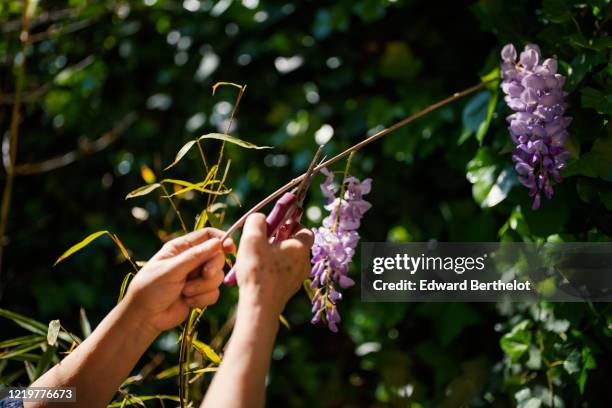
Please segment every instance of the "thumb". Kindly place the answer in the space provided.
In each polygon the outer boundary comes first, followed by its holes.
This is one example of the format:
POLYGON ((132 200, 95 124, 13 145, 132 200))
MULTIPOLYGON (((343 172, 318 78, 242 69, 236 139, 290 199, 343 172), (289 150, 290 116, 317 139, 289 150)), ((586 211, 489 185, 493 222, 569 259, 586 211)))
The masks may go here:
POLYGON ((243 232, 241 238, 241 244, 246 244, 248 247, 261 245, 263 243, 267 243, 267 230, 266 217, 261 213, 254 213, 247 218, 243 228, 243 232))
POLYGON ((222 251, 222 247, 220 239, 216 238, 212 238, 204 242, 189 248, 179 254, 168 260, 170 264, 172 272, 179 274, 182 276, 187 276, 192 271, 214 257, 218 253, 222 251))

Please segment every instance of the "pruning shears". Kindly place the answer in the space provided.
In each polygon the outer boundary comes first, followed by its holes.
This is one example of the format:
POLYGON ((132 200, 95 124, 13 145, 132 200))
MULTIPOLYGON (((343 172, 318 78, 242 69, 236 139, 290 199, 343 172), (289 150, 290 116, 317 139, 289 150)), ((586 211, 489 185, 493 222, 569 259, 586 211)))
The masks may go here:
MULTIPOLYGON (((293 235, 300 226, 300 221, 304 211, 303 206, 304 201, 316 171, 317 163, 322 150, 324 146, 320 146, 314 156, 302 181, 293 189, 289 192, 285 193, 275 204, 272 210, 266 218, 267 230, 267 236, 272 243, 280 242, 289 238, 293 235)), ((237 284, 235 267, 232 267, 225 277, 224 282, 228 287, 237 284)))

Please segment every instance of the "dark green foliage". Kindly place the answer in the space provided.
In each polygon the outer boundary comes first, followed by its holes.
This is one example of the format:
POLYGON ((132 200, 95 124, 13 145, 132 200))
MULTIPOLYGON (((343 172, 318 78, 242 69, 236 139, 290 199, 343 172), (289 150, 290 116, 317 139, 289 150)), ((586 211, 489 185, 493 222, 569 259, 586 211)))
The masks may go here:
MULTIPOLYGON (((266 195, 304 170, 315 149, 314 134, 325 123, 335 128, 325 154, 335 154, 373 132, 496 73, 501 46, 511 41, 519 48, 530 41, 539 44, 544 55, 558 57, 562 73, 567 74, 572 160, 552 201, 543 201, 541 210, 532 211, 526 189, 517 183, 510 157, 512 147, 503 118, 510 113, 495 86, 432 113, 357 153, 351 171, 360 177, 374 177, 373 208, 366 214, 362 231, 364 241, 608 241, 612 235, 612 75, 610 25, 612 10, 606 1, 399 1, 261 2, 253 11, 237 1, 199 1, 201 11, 188 11, 179 0, 133 1, 40 1, 33 20, 67 9, 74 10, 55 22, 55 31, 29 48, 25 87, 26 93, 17 164, 37 163, 75 150, 75 162, 44 173, 36 166, 21 166, 23 174, 16 177, 0 291, 1 306, 44 322, 59 318, 65 328, 79 333, 79 306, 85 307, 93 325, 114 305, 124 275, 132 270, 110 239, 101 239, 52 270, 51 265, 66 249, 94 231, 108 230, 118 235, 137 261, 151 257, 167 234, 181 231, 168 203, 152 194, 125 202, 125 194, 143 185, 140 166, 151 166, 159 179, 202 180, 202 170, 195 147, 173 168, 163 173, 184 143, 206 133, 222 131, 237 90, 222 86, 213 97, 210 86, 219 80, 248 85, 232 134, 256 145, 275 145, 272 151, 225 147, 232 164, 228 184, 240 198, 243 208, 230 203, 225 226, 266 195), (91 145, 133 111, 137 118, 100 152, 92 152, 91 145), (137 220, 132 214, 143 214, 134 206, 147 210, 148 220, 137 220), (293 65, 300 65, 289 73, 278 72, 293 65)), ((293 329, 282 330, 274 353, 268 393, 270 406, 553 406, 607 406, 611 398, 612 313, 608 304, 495 305, 491 304, 367 304, 360 301, 358 288, 347 291, 341 309, 344 318, 339 335, 309 324, 310 306, 303 292, 292 301, 285 314, 293 329)), ((1 130, 8 129, 15 81, 13 61, 19 51, 18 28, 21 1, 0 2, 0 48, 1 130)), ((209 309, 200 325, 201 338, 210 340, 219 329, 236 299, 236 292, 224 290, 219 304, 209 309)), ((163 381, 150 379, 132 389, 135 394, 177 394, 175 378, 163 381)), ((156 372, 176 364, 178 353, 171 333, 152 349, 167 356, 156 372)), ((0 376, 15 383, 29 382, 23 362, 0 363, 0 376)), ((178 202, 189 228, 203 206, 200 194, 178 202)), ((28 334, 3 318, 0 341, 28 334)), ((215 157, 220 143, 210 140, 204 146, 208 157, 215 157)), ((313 187, 309 205, 321 206, 321 193, 313 187)), ((34 33, 44 37, 49 21, 33 25, 34 33)), ((39 361, 47 367, 51 351, 39 361)))

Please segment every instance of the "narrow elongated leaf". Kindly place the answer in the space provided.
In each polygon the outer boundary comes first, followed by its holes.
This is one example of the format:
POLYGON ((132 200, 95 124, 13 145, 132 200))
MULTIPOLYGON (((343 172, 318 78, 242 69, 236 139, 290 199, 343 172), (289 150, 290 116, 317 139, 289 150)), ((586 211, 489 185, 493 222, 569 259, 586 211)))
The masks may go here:
POLYGON ((55 357, 56 359, 56 353, 57 347, 52 346, 48 346, 42 355, 36 366, 36 378, 38 378, 48 370, 55 357))
POLYGON ((4 384, 8 385, 12 384, 20 377, 25 373, 25 369, 21 368, 22 369, 14 370, 13 372, 9 372, 7 375, 0 377, 0 384, 4 384))
POLYGON ((136 197, 145 195, 150 193, 155 190, 161 186, 162 185, 158 183, 154 183, 144 186, 140 187, 132 191, 126 195, 125 199, 130 199, 136 197))
POLYGON ((289 323, 283 315, 281 315, 283 314, 279 315, 279 319, 282 324, 289 330, 291 330, 290 324, 289 323))
POLYGON ((168 198, 181 195, 189 191, 195 190, 197 191, 214 195, 226 195, 231 193, 231 189, 216 191, 205 188, 203 182, 194 184, 179 190, 167 196, 163 196, 164 198, 168 198))
POLYGON ((243 88, 243 86, 235 83, 227 82, 216 82, 212 87, 212 94, 214 95, 218 87, 223 86, 230 86, 235 87, 241 89, 243 88))
POLYGON ((48 327, 47 336, 47 341, 48 345, 53 346, 57 345, 57 341, 61 327, 60 321, 58 320, 53 320, 49 323, 48 327))
POLYGON ((176 365, 171 367, 160 372, 153 377, 156 379, 164 379, 174 377, 178 375, 179 373, 179 367, 180 366, 176 365))
POLYGON ((14 348, 1 353, 0 354, 0 359, 9 359, 32 350, 40 347, 46 343, 46 339, 42 339, 37 342, 35 342, 28 344, 24 344, 20 346, 14 348))
POLYGON ((196 140, 192 140, 183 145, 182 147, 178 152, 176 156, 174 161, 163 170, 167 170, 171 168, 177 164, 188 152, 193 146, 196 142, 196 140))
POLYGON ((103 235, 111 235, 109 231, 99 231, 91 234, 81 241, 70 248, 59 257, 54 264, 54 266, 65 259, 83 248, 89 244, 96 239, 103 235))
POLYGON ((131 273, 126 274, 122 282, 119 295, 118 297, 117 304, 119 304, 124 297, 131 277, 135 275, 134 274, 130 272, 131 273))
POLYGON ((273 146, 258 146, 254 144, 244 141, 233 136, 223 134, 219 133, 211 133, 200 136, 198 140, 211 139, 215 139, 220 140, 240 146, 244 148, 253 149, 271 149, 273 146))
POLYGON ((108 405, 108 408, 118 408, 124 406, 126 400, 131 406, 134 402, 140 404, 144 401, 157 400, 166 400, 170 401, 179 402, 179 397, 170 395, 161 395, 139 396, 135 396, 131 395, 124 400, 112 403, 108 405))
POLYGON ((87 338, 91 333, 91 326, 87 316, 84 308, 81 308, 80 311, 80 318, 79 318, 81 330, 83 337, 83 338, 87 338))
POLYGON ((111 238, 112 238, 114 242, 120 250, 123 256, 128 260, 130 259, 130 256, 127 250, 116 234, 111 234, 111 238))
POLYGON ((208 214, 206 210, 203 210, 200 214, 197 220, 194 230, 198 230, 205 227, 208 220, 208 214))
POLYGON ((29 343, 37 342, 43 339, 43 336, 34 334, 30 335, 22 336, 0 342, 0 349, 13 347, 29 343))
POLYGON ((176 184, 185 187, 189 187, 194 185, 195 184, 184 180, 176 179, 164 179, 160 181, 160 183, 169 184, 176 184))
POLYGON ((11 320, 23 328, 33 333, 46 337, 47 333, 47 326, 39 322, 16 313, 10 311, 5 309, 0 309, 0 316, 11 320))
POLYGON ((24 364, 26 371, 27 374, 30 381, 31 382, 33 382, 36 378, 36 370, 35 365, 28 361, 25 361, 24 364))
POLYGON ((221 361, 221 359, 213 349, 208 345, 198 340, 194 339, 192 344, 195 349, 210 360, 211 361, 216 364, 219 364, 221 361))
POLYGON ((201 374, 210 372, 214 372, 218 371, 219 368, 217 367, 205 367, 207 368, 198 369, 191 371, 188 372, 191 374, 201 374))

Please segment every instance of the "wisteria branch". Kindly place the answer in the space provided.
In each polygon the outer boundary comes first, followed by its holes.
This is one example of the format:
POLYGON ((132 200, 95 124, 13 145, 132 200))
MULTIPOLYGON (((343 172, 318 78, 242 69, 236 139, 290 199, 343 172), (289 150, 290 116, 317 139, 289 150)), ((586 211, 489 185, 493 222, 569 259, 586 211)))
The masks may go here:
MULTIPOLYGON (((435 103, 414 114, 409 116, 398 122, 380 131, 343 151, 335 156, 321 163, 315 167, 315 171, 318 171, 333 164, 373 142, 394 131, 436 110, 461 98, 476 92, 482 89, 492 82, 496 81, 497 78, 482 82, 469 88, 465 89, 435 103)), ((227 231, 222 240, 229 238, 244 224, 248 216, 260 210, 273 201, 278 198, 284 193, 301 182, 306 174, 302 174, 278 189, 263 200, 253 207, 237 220, 227 231)))

